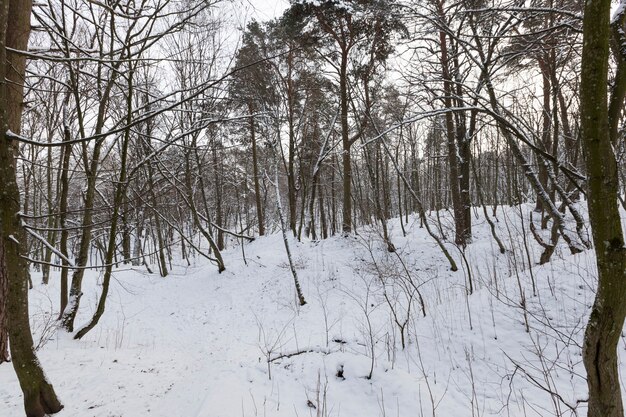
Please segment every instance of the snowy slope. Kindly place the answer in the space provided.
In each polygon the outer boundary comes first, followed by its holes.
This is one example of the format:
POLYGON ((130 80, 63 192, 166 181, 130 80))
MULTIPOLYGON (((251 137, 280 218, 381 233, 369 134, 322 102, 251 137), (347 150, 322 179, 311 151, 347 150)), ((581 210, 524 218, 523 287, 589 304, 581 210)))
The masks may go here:
MULTIPOLYGON (((165 417, 340 416, 346 417, 441 416, 538 416, 585 414, 586 385, 580 347, 588 312, 593 300, 595 260, 590 252, 572 256, 560 247, 549 265, 537 266, 539 246, 528 236, 529 252, 525 250, 517 208, 499 212, 498 231, 510 252, 500 255, 481 214, 475 220, 475 239, 463 255, 455 246, 448 245, 461 270, 452 273, 440 251, 413 217, 403 238, 397 218, 389 224, 398 255, 386 253, 375 229, 360 229, 357 237, 336 237, 320 242, 291 242, 307 305, 296 308, 293 283, 279 234, 259 239, 245 246, 246 265, 237 246, 224 253, 228 269, 222 274, 199 258, 189 267, 181 260, 166 279, 139 269, 121 268, 116 272, 106 312, 99 326, 79 342, 53 328, 57 310, 58 279, 48 287, 37 284, 31 295, 31 311, 36 337, 45 339, 38 355, 65 406, 59 417, 161 416, 165 417), (394 313, 398 322, 406 319, 406 347, 402 350, 399 326, 394 323, 394 313), (423 296, 426 314, 424 318, 416 290, 423 296), (476 291, 468 296, 469 275, 476 291), (528 270, 529 256, 534 268, 528 270)), ((22 416, 20 391, 11 366, 0 366, 0 417, 22 416)), ((92 272, 87 278, 79 322, 87 320, 96 305, 98 273, 92 272)))

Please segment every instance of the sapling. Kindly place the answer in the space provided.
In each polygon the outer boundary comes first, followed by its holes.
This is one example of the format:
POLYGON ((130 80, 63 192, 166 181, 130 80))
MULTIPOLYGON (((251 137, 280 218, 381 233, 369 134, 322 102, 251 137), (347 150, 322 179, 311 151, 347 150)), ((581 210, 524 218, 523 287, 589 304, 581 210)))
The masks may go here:
POLYGON ((268 375, 268 379, 272 380, 271 365, 273 359, 274 353, 281 349, 286 342, 282 340, 289 326, 294 318, 289 319, 279 331, 270 333, 266 331, 262 321, 255 315, 258 331, 258 346, 266 360, 268 375))
POLYGON ((356 303, 363 314, 365 321, 365 325, 363 328, 363 334, 366 340, 365 345, 368 353, 366 353, 370 360, 370 368, 368 374, 364 377, 368 380, 372 378, 375 364, 375 347, 377 338, 372 319, 372 313, 380 306, 374 302, 372 288, 374 279, 369 279, 364 276, 360 276, 365 286, 365 294, 363 298, 346 289, 343 292, 356 303))

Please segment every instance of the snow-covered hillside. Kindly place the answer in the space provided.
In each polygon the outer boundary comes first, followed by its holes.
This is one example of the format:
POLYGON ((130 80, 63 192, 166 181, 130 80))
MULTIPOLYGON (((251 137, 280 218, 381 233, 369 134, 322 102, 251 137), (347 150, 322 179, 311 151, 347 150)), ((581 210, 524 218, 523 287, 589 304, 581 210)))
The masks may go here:
MULTIPOLYGON (((493 416, 585 415, 586 381, 580 352, 586 318, 595 294, 595 261, 591 251, 573 256, 560 246, 551 263, 537 266, 539 247, 531 236, 523 237, 519 207, 498 211, 497 230, 509 251, 500 255, 480 211, 474 219, 474 242, 464 252, 447 244, 460 269, 451 273, 448 263, 414 216, 410 220, 404 238, 397 219, 389 223, 397 254, 389 253, 374 229, 360 229, 357 236, 291 244, 307 304, 298 308, 281 236, 277 233, 245 245, 245 262, 239 246, 224 252, 227 270, 222 274, 198 257, 189 267, 183 259, 174 262, 173 274, 164 279, 138 268, 120 267, 115 274, 107 309, 100 325, 80 342, 54 329, 58 306, 58 270, 48 286, 41 286, 38 274, 32 274, 35 287, 31 292, 31 313, 37 341, 41 340, 40 359, 65 406, 60 417, 175 417, 332 416, 336 417, 493 416), (470 281, 475 292, 469 294, 470 281)), ((11 365, 1 365, 0 370, 0 417, 22 416, 21 393, 11 365)), ((99 273, 91 271, 85 280, 87 288, 78 322, 87 321, 96 305, 99 273)), ((521 209, 527 219, 529 205, 521 209)))

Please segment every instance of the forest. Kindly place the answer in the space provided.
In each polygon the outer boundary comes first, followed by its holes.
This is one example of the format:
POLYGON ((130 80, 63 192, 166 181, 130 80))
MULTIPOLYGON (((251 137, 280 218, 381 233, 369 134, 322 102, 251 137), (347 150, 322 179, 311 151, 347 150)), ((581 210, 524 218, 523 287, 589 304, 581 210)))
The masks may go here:
POLYGON ((0 305, 0 417, 142 417, 410 417, 565 416, 624 417, 626 332, 626 227, 626 0, 288 0, 0 0, 0 305))

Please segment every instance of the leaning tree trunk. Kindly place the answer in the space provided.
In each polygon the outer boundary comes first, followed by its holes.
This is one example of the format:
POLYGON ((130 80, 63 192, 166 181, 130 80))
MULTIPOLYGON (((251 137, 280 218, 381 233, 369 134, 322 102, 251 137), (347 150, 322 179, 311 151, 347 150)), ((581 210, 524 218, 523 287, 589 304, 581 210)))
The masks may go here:
MULTIPOLYGON (((69 332, 73 332, 75 319, 78 311, 81 298, 83 294, 82 289, 82 283, 86 266, 88 265, 94 225, 93 218, 97 180, 100 167, 100 158, 105 138, 95 140, 90 163, 85 156, 85 167, 87 179, 82 221, 80 242, 76 262, 78 269, 74 270, 69 291, 69 297, 66 308, 62 313, 61 326, 69 332)), ((101 134, 105 124, 108 101, 114 81, 119 73, 119 65, 125 61, 120 60, 113 67, 113 72, 100 99, 96 124, 94 131, 96 135, 101 134)))
POLYGON ((298 300, 298 304, 303 307, 306 303, 301 287, 297 272, 290 249, 282 206, 279 187, 278 166, 277 158, 275 155, 274 168, 274 184, 276 196, 277 207, 282 235, 287 257, 294 282, 295 289, 298 300))
POLYGON ((13 363, 24 397, 25 412, 28 417, 40 417, 60 411, 63 407, 57 398, 53 388, 48 382, 35 353, 30 327, 28 305, 28 265, 20 250, 26 242, 26 233, 20 222, 20 196, 16 176, 16 145, 6 134, 8 128, 19 134, 21 122, 21 111, 23 103, 23 81, 25 70, 25 57, 15 54, 7 54, 4 46, 22 50, 26 50, 30 31, 30 13, 33 3, 29 0, 2 0, 0 4, 0 77, 14 82, 4 83, 0 90, 0 241, 0 287, 7 287, 6 314, 13 363))
POLYGON ((589 392, 588 417, 624 417, 618 365, 617 349, 626 315, 626 254, 617 198, 619 185, 617 163, 613 150, 613 141, 617 136, 617 124, 615 120, 622 113, 624 98, 624 77, 625 61, 622 55, 626 37, 623 31, 626 1, 622 0, 619 15, 614 18, 617 44, 617 62, 616 81, 613 85, 610 111, 607 104, 608 68, 610 32, 609 20, 611 0, 596 0, 586 2, 583 23, 583 46, 580 93, 580 107, 583 148, 585 152, 588 175, 588 209, 597 260, 598 286, 595 300, 585 334, 583 349, 583 361, 586 369, 589 392))
MULTIPOLYGON (((119 177, 116 183, 113 205, 113 211, 109 227, 109 236, 104 263, 105 267, 103 276, 102 291, 97 306, 96 310, 89 323, 77 331, 73 339, 80 339, 84 336, 97 325, 105 310, 110 284, 114 262, 113 260, 117 246, 116 240, 118 225, 122 219, 120 215, 120 211, 123 207, 124 201, 126 197, 127 181, 127 164, 128 150, 131 132, 130 128, 126 128, 122 137, 120 160, 119 177)), ((126 102, 127 110, 127 115, 126 122, 128 127, 132 121, 133 80, 134 68, 131 67, 126 75, 127 81, 127 98, 126 102)))
POLYGON ((25 413, 29 417, 40 417, 58 412, 63 408, 56 396, 53 387, 48 382, 35 353, 33 340, 30 329, 28 303, 28 262, 21 256, 20 249, 27 235, 20 224, 20 218, 16 215, 19 211, 19 192, 16 181, 14 155, 7 140, 1 140, 0 145, 0 192, 2 203, 0 207, 0 221, 2 225, 0 249, 0 282, 8 283, 7 314, 11 353, 14 367, 24 396, 25 413))
MULTIPOLYGON (((61 326, 69 332, 74 331, 74 322, 78 311, 81 298, 83 294, 82 289, 82 283, 87 264, 88 266, 94 226, 93 219, 97 181, 100 168, 100 159, 105 137, 101 137, 95 141, 90 162, 87 156, 87 151, 83 153, 85 172, 87 179, 84 203, 80 242, 76 262, 77 269, 73 272, 68 301, 66 308, 62 313, 61 326)), ((102 91, 99 97, 96 120, 94 128, 94 135, 101 135, 104 129, 112 89, 121 73, 119 69, 126 59, 116 59, 114 63, 110 65, 110 77, 104 82, 98 81, 97 86, 102 91)), ((73 85, 77 109, 80 109, 80 98, 78 90, 78 81, 74 78, 73 85)), ((98 73, 109 66, 99 63, 98 73)), ((81 137, 85 138, 85 132, 81 127, 81 137)), ((114 56, 111 50, 109 57, 112 61, 114 56)), ((111 20, 111 25, 115 21, 111 20)))
POLYGON ((91 240, 93 229, 93 212, 100 155, 103 143, 104 142, 100 139, 95 142, 91 163, 87 171, 87 181, 84 212, 81 229, 82 229, 78 253, 76 260, 77 269, 73 272, 71 285, 69 291, 69 298, 61 317, 61 326, 69 332, 73 332, 75 318, 79 308, 80 300, 83 294, 82 289, 82 285, 85 269, 89 261, 89 251, 91 247, 91 240))

